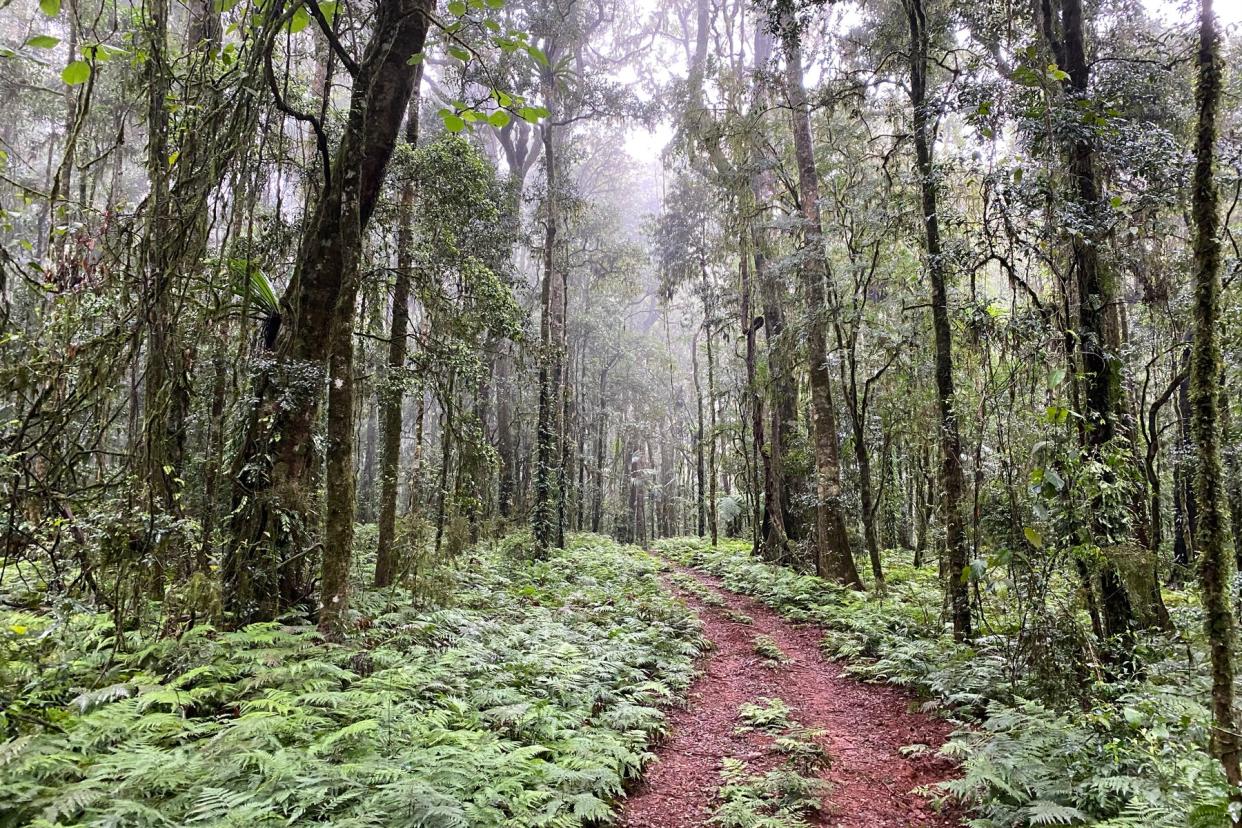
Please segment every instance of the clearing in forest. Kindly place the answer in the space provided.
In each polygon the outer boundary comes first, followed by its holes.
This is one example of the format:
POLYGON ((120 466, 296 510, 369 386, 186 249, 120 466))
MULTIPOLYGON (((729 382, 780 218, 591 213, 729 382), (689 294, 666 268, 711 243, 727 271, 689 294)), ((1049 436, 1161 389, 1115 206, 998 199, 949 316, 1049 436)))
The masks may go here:
POLYGON ((690 691, 687 706, 670 714, 670 735, 644 779, 624 805, 621 823, 628 828, 687 828, 691 826, 759 824, 758 816, 773 819, 764 825, 827 825, 842 828, 867 828, 959 825, 958 815, 937 810, 918 790, 949 778, 955 768, 935 752, 952 730, 945 722, 911 710, 912 698, 894 687, 864 684, 843 674, 842 667, 820 654, 821 631, 811 626, 795 626, 755 600, 726 591, 715 578, 675 564, 667 582, 699 613, 713 648, 702 660, 702 674, 690 691), (818 799, 819 809, 804 807, 818 799))

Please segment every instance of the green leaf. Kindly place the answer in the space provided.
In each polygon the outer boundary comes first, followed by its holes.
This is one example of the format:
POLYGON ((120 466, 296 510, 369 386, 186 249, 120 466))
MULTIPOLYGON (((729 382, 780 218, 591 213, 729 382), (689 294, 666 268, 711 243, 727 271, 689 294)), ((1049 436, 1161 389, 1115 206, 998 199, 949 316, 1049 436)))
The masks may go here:
POLYGON ((62 70, 61 75, 62 80, 68 85, 72 86, 79 85, 86 82, 90 78, 91 72, 91 67, 85 60, 75 60, 69 64, 62 70))
POLYGON ((40 0, 39 6, 44 15, 51 17, 56 17, 59 13, 61 9, 61 0, 40 0))
POLYGON ((253 301, 255 305, 267 313, 272 314, 279 311, 279 303, 271 283, 262 271, 243 260, 235 259, 229 261, 230 269, 243 274, 248 266, 250 271, 244 278, 244 283, 235 283, 233 291, 237 297, 253 301))
POLYGON ((532 45, 526 46, 526 50, 530 57, 543 66, 548 66, 549 62, 544 52, 536 46, 532 45))
POLYGON ((507 111, 499 110, 490 114, 487 119, 490 124, 499 129, 508 126, 511 121, 511 117, 507 111))
POLYGON ((49 35, 36 35, 31 37, 26 41, 25 45, 35 48, 44 49, 48 49, 53 48, 60 43, 60 39, 49 35))
POLYGON ((422 52, 418 52, 411 56, 407 61, 407 65, 418 65, 422 63, 425 58, 425 54, 422 52))
POLYGON ((1062 425, 1068 421, 1070 412, 1068 408, 1058 405, 1051 405, 1046 407, 1045 420, 1048 424, 1062 425))
POLYGON ((465 121, 460 117, 452 113, 442 112, 441 116, 446 129, 452 133, 457 133, 462 131, 465 127, 465 121))
POLYGON ((986 574, 988 566, 987 561, 981 558, 974 558, 963 570, 961 576, 961 582, 966 585, 972 581, 981 581, 986 574))
POLYGON ((126 50, 104 44, 89 44, 82 47, 82 52, 83 58, 89 61, 97 63, 107 62, 113 57, 128 54, 126 50))
POLYGON ((1018 84, 1027 87, 1039 87, 1041 84, 1038 74, 1028 66, 1020 66, 1012 72, 1012 79, 1018 84))
POLYGON ((468 62, 470 59, 470 54, 466 49, 456 46, 450 46, 447 50, 451 56, 463 62, 468 62))
POLYGON ((459 17, 464 16, 467 12, 467 4, 461 0, 452 0, 447 6, 449 12, 455 16, 459 17))
POLYGON ((322 2, 318 3, 318 7, 325 20, 330 23, 334 20, 338 5, 337 0, 328 0, 328 2, 322 2))
POLYGON ((1037 800, 1027 806, 1026 811, 1029 824, 1033 826, 1052 825, 1072 825, 1087 821, 1087 815, 1078 809, 1051 801, 1037 800))
POLYGON ((1023 528, 1024 536, 1031 545, 1036 548, 1043 548, 1044 542, 1041 534, 1035 529, 1029 526, 1023 528))
POLYGON ((300 32, 306 28, 310 22, 310 15, 304 6, 299 6, 285 26, 285 30, 292 34, 300 32))
POLYGON ((531 124, 537 124, 539 120, 548 116, 549 112, 546 108, 538 106, 526 106, 520 108, 517 113, 519 117, 531 124))

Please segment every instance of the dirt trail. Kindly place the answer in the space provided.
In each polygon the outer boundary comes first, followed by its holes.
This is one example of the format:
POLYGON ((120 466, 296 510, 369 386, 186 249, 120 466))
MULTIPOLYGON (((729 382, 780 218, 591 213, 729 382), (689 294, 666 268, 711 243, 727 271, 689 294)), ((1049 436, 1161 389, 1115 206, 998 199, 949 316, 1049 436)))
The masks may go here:
POLYGON ((711 606, 669 581, 670 585, 698 612, 715 647, 704 659, 702 676, 692 686, 688 707, 670 713, 671 734, 643 782, 624 803, 621 824, 627 828, 688 828, 706 825, 715 808, 722 758, 735 757, 763 770, 773 764, 766 747, 771 738, 756 733, 736 734, 738 706, 762 697, 780 697, 800 724, 826 731, 821 743, 831 756, 831 766, 820 775, 831 785, 820 813, 812 818, 814 824, 839 828, 937 828, 961 825, 961 814, 939 813, 912 789, 952 777, 953 765, 933 754, 952 730, 948 723, 911 711, 911 698, 896 688, 863 684, 844 675, 840 666, 823 658, 819 646, 822 633, 813 627, 792 625, 755 600, 726 591, 717 580, 693 570, 674 567, 716 591, 728 607, 711 606), (754 638, 761 634, 772 637, 792 663, 771 667, 755 652, 754 638), (899 750, 913 744, 929 745, 933 751, 910 759, 899 750), (730 617, 730 611, 751 617, 751 625, 730 617))

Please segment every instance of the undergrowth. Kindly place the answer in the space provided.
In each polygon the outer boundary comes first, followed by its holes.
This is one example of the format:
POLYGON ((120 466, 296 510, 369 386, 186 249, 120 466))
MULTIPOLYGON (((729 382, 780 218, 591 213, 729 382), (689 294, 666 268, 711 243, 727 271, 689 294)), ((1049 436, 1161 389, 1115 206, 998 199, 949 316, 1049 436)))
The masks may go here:
POLYGON ((770 733, 776 733, 792 727, 791 710, 785 702, 779 698, 760 697, 754 702, 745 702, 739 707, 738 718, 740 722, 737 731, 742 732, 758 730, 770 733))
POLYGON ((807 816, 819 810, 828 786, 816 775, 829 765, 829 757, 819 741, 824 733, 797 725, 792 718, 792 710, 779 698, 762 698, 756 703, 743 703, 738 710, 738 732, 760 730, 775 737, 768 751, 780 758, 780 765, 763 772, 752 772, 744 761, 734 758, 723 759, 721 774, 722 784, 716 792, 720 803, 709 823, 724 828, 802 828, 809 825, 807 816))
MULTIPOLYGON (((958 799, 972 809, 971 828, 1021 828, 1048 825, 1090 825, 1105 828, 1216 828, 1227 825, 1227 786, 1207 747, 1211 720, 1208 689, 1194 660, 1204 658, 1193 646, 1154 634, 1142 640, 1143 674, 1106 681, 1092 671, 1076 668, 1074 633, 1050 623, 1038 627, 1018 617, 990 615, 980 637, 970 646, 955 643, 941 619, 940 588, 934 567, 914 568, 902 553, 889 553, 886 563, 887 589, 884 596, 854 591, 751 557, 749 543, 725 542, 715 550, 696 537, 659 541, 654 548, 663 556, 719 577, 728 589, 754 597, 792 621, 814 623, 824 630, 823 650, 859 679, 901 685, 922 698, 925 710, 953 718, 965 725, 941 751, 961 763, 961 777, 939 787, 940 794, 958 799)), ((1192 631, 1200 627, 1194 605, 1174 594, 1170 603, 1178 629, 1192 631)))
POLYGON ((790 659, 779 646, 777 642, 769 635, 755 635, 753 643, 754 650, 765 662, 769 666, 776 667, 790 663, 790 659))
POLYGON ((703 637, 691 613, 661 588, 657 565, 645 555, 598 537, 583 537, 545 562, 522 561, 482 548, 453 574, 453 605, 418 610, 391 593, 358 595, 357 631, 343 645, 327 644, 305 623, 258 624, 231 633, 196 625, 174 640, 114 629, 107 617, 68 606, 49 612, 4 612, 0 617, 0 672, 7 706, 0 718, 8 740, 0 744, 0 825, 249 826, 303 825, 364 826, 577 826, 610 821, 613 800, 651 757, 647 746, 666 728, 662 706, 686 690, 703 637))

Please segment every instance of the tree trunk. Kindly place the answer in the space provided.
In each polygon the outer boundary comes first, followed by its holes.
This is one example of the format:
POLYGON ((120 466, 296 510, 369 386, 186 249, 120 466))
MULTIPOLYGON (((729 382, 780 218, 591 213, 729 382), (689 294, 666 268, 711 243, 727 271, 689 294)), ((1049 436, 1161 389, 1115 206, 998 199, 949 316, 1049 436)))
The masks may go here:
POLYGON ((884 591, 884 576, 880 550, 880 543, 877 526, 877 509, 876 496, 872 486, 872 471, 870 454, 864 441, 864 436, 861 426, 855 430, 854 444, 855 458, 858 467, 860 504, 864 536, 876 590, 880 592, 884 591))
POLYGON ((769 527, 764 522, 765 509, 759 501, 759 492, 767 490, 767 475, 766 468, 760 481, 759 461, 765 452, 763 406, 762 398, 756 377, 757 346, 756 325, 752 308, 752 284, 750 276, 749 253, 745 230, 739 236, 740 264, 739 294, 740 306, 739 312, 741 326, 745 340, 746 404, 749 408, 751 431, 746 461, 752 477, 751 489, 754 499, 752 518, 753 537, 752 552, 755 556, 766 554, 766 531, 769 527))
POLYGON ((426 415, 426 400, 427 392, 420 382, 417 390, 415 416, 415 436, 413 441, 410 476, 408 485, 407 514, 411 513, 416 514, 423 512, 423 488, 422 484, 423 474, 424 439, 426 415))
POLYGON ((566 516, 572 493, 570 471, 573 461, 570 435, 573 393, 572 386, 573 366, 572 355, 568 346, 567 327, 564 322, 568 317, 568 297, 567 270, 563 268, 561 272, 562 286, 561 339, 559 353, 564 356, 561 371, 559 414, 557 428, 559 444, 558 448, 557 489, 558 493, 557 506, 556 545, 561 548, 565 547, 566 516))
MULTIPOLYGON (((318 623, 320 631, 330 639, 339 639, 344 633, 349 597, 348 589, 356 502, 356 481, 354 465, 354 408, 355 404, 354 333, 355 301, 360 277, 357 256, 344 262, 343 287, 331 325, 326 442, 325 512, 318 623)), ((351 240, 360 250, 361 238, 351 240)), ((346 198, 353 197, 347 190, 346 198)))
MULTIPOLYGON (((381 485, 376 565, 374 575, 374 585, 380 589, 391 585, 399 568, 394 546, 397 503, 400 469, 401 437, 409 320, 409 303, 413 263, 413 221, 415 198, 414 182, 412 177, 404 181, 401 192, 398 218, 397 259, 393 295, 386 383, 381 387, 380 399, 383 434, 381 447, 380 478, 381 485)), ((412 92, 406 115, 405 142, 412 151, 417 145, 419 126, 420 88, 423 62, 416 66, 412 92)))
POLYGON ((1222 437, 1227 450, 1224 459, 1226 499, 1230 516, 1236 566, 1242 570, 1242 436, 1230 406, 1231 394, 1236 394, 1236 390, 1222 384, 1221 409, 1222 437))
MULTIPOLYGON (((783 457, 784 399, 788 392, 786 363, 789 349, 776 345, 783 325, 775 274, 768 272, 768 235, 763 225, 767 219, 765 206, 769 200, 771 173, 760 164, 761 148, 757 140, 752 149, 752 171, 748 181, 752 215, 748 221, 755 290, 748 290, 743 325, 747 335, 747 373, 752 392, 752 431, 756 451, 762 465, 762 508, 758 520, 758 553, 769 561, 780 562, 789 558, 789 533, 786 516, 788 506, 783 457), (756 333, 760 321, 764 327, 770 385, 769 426, 764 427, 764 398, 755 379, 756 333), (755 319, 755 304, 762 304, 762 320, 755 319), (759 303, 753 300, 755 291, 759 296, 759 303)), ((765 67, 770 57, 771 41, 765 26, 757 26, 754 36, 754 66, 758 69, 765 67)), ((762 112, 768 107, 767 91, 764 80, 756 73, 751 111, 762 112)))
POLYGON ((951 332, 948 315, 946 266, 940 245, 937 196, 933 158, 934 124, 926 99, 926 80, 928 64, 928 35, 922 0, 905 0, 912 49, 910 94, 913 112, 913 128, 917 165, 921 186, 921 200, 929 272, 935 348, 935 377, 940 420, 941 467, 940 478, 946 533, 946 587, 955 640, 969 640, 972 635, 972 622, 968 588, 964 580, 967 567, 965 531, 961 507, 964 486, 953 374, 951 332))
POLYGON ((843 511, 836 416, 831 395, 831 378, 827 354, 825 324, 817 315, 826 305, 825 282, 829 277, 819 209, 819 188, 813 155, 809 116, 802 72, 800 37, 795 20, 787 14, 782 21, 788 93, 798 171, 800 209, 803 220, 802 259, 799 266, 808 321, 806 334, 811 382, 811 423, 817 472, 816 537, 816 568, 819 575, 857 589, 864 588, 851 552, 843 511))
POLYGON ((362 233, 369 222, 414 82, 415 68, 408 59, 424 48, 430 5, 429 0, 382 0, 374 31, 354 82, 349 112, 331 171, 306 230, 294 275, 281 300, 280 319, 271 360, 256 376, 253 405, 233 469, 231 539, 224 560, 225 606, 233 625, 274 618, 281 609, 309 596, 306 558, 313 550, 315 458, 313 432, 319 413, 335 312, 353 307, 353 289, 346 271, 356 272, 362 233))
POLYGON ((595 466, 594 471, 595 490, 591 525, 593 532, 600 532, 602 527, 603 510, 605 493, 604 484, 605 445, 607 428, 606 387, 610 364, 601 369, 599 388, 599 403, 597 415, 597 429, 595 447, 595 466))
MULTIPOLYGON (((378 392, 372 393, 368 383, 361 381, 358 388, 359 400, 357 416, 363 423, 361 439, 363 444, 362 455, 358 470, 357 499, 358 499, 357 520, 362 523, 369 523, 378 521, 378 514, 376 510, 377 482, 377 465, 379 450, 379 424, 380 407, 378 392)), ((366 364, 366 349, 357 355, 364 363, 362 370, 364 376, 370 373, 366 364)))
MULTIPOLYGON (((179 323, 178 295, 206 258, 209 241, 210 195, 219 184, 242 143, 250 139, 257 110, 252 89, 238 90, 234 99, 226 101, 211 80, 221 36, 218 14, 211 0, 192 3, 187 37, 186 80, 183 104, 183 134, 175 156, 170 156, 168 99, 172 67, 167 63, 169 5, 162 0, 149 6, 148 117, 148 170, 151 181, 144 244, 144 316, 148 337, 144 370, 145 474, 150 490, 150 508, 174 519, 183 517, 181 494, 187 474, 185 459, 190 408, 193 349, 179 323)), ((261 28, 246 58, 247 72, 255 75, 272 33, 261 28)), ((173 540, 157 544, 156 558, 172 557, 183 574, 192 563, 173 540)), ((206 567, 209 548, 199 545, 194 566, 206 567)), ((218 458, 209 460, 213 498, 219 469, 218 458)), ((204 517, 206 528, 214 532, 214 517, 204 517)), ((213 395, 212 426, 216 419, 217 403, 213 395)), ((164 561, 159 560, 155 569, 158 574, 164 561)))
POLYGON ((1193 341, 1192 337, 1182 356, 1182 380, 1178 385, 1175 409, 1178 419, 1178 445, 1173 466, 1173 574, 1175 581, 1182 582, 1191 571, 1195 556, 1196 504, 1194 495, 1195 477, 1193 469, 1196 462, 1194 443, 1191 434, 1192 429, 1191 382, 1190 376, 1193 341))
MULTIPOLYGON (((1080 130, 1066 140, 1069 171, 1073 186, 1072 200, 1088 218, 1089 232, 1071 235, 1072 265, 1077 303, 1076 323, 1083 380, 1083 444, 1087 455, 1100 461, 1106 446, 1118 435, 1123 405, 1122 369, 1119 353, 1120 329, 1117 317, 1115 280, 1102 264, 1099 253, 1105 219, 1102 213, 1101 187, 1095 168, 1094 140, 1080 130)), ((1060 0, 1061 40, 1052 39, 1050 44, 1058 62, 1069 76, 1068 87, 1073 101, 1086 101, 1089 96, 1089 65, 1085 54, 1083 7, 1081 0, 1060 0)), ((1134 615, 1130 597, 1115 567, 1106 560, 1099 568, 1103 630, 1105 637, 1116 637, 1126 655, 1133 649, 1134 615)), ((1093 509, 1092 531, 1097 545, 1106 549, 1119 541, 1100 509, 1093 509)))
MULTIPOLYGON (((171 68, 167 61, 168 31, 168 0, 153 0, 147 7, 147 145, 147 172, 150 179, 143 256, 144 261, 143 296, 147 334, 144 373, 144 474, 148 489, 147 508, 152 517, 151 570, 153 594, 161 598, 167 556, 176 553, 173 533, 155 530, 154 517, 161 514, 172 519, 181 518, 178 481, 182 478, 185 444, 185 419, 188 411, 189 395, 172 310, 174 274, 167 269, 164 259, 172 233, 168 192, 168 101, 171 68)), ((71 159, 65 166, 65 190, 69 189, 68 176, 73 167, 71 159)))
MULTIPOLYGON (((1220 338, 1221 255, 1219 197, 1213 169, 1217 128, 1217 112, 1222 93, 1219 37, 1211 0, 1201 0, 1199 27, 1196 156, 1192 183, 1195 275, 1195 328, 1191 366, 1191 422, 1197 457, 1196 498, 1198 504, 1197 529, 1206 634, 1211 654, 1213 727, 1212 750, 1221 763, 1230 788, 1233 807, 1242 804, 1240 750, 1234 706, 1234 627, 1231 599, 1233 564, 1228 552, 1228 518, 1225 510, 1220 448, 1219 385, 1223 367, 1220 338)), ((1233 818, 1234 827, 1242 824, 1242 818, 1233 818)))
POLYGON ((718 503, 718 418, 713 339, 714 335, 710 315, 710 309, 705 307, 707 314, 705 336, 705 352, 707 364, 707 403, 709 411, 709 422, 707 470, 708 491, 707 496, 707 509, 708 527, 712 547, 717 546, 719 537, 718 503))
POLYGON ((497 507, 501 518, 508 519, 513 514, 513 503, 516 485, 516 469, 517 461, 514 437, 514 418, 512 406, 514 358, 506 344, 501 342, 496 365, 496 390, 497 394, 496 417, 497 450, 500 467, 498 484, 497 507))
POLYGON ((696 396, 697 412, 697 431, 695 437, 697 509, 697 534, 699 538, 707 536, 707 516, 705 422, 704 400, 699 378, 698 353, 698 336, 696 332, 691 348, 692 373, 696 396))
POLYGON ((225 438, 225 409, 228 373, 227 352, 227 338, 221 332, 217 339, 212 361, 214 376, 208 422, 208 435, 203 477, 202 532, 196 563, 198 571, 205 572, 209 570, 214 551, 215 536, 219 509, 221 475, 225 438))
MULTIPOLYGON (((537 431, 537 466, 535 472, 535 502, 532 517, 532 529, 538 554, 545 555, 558 542, 562 493, 558 484, 561 477, 560 441, 561 401, 564 283, 555 266, 555 248, 557 241, 557 164, 553 124, 546 122, 541 125, 546 182, 539 367, 539 401, 537 431)), ((553 105, 553 81, 545 72, 544 97, 550 109, 553 105)))

